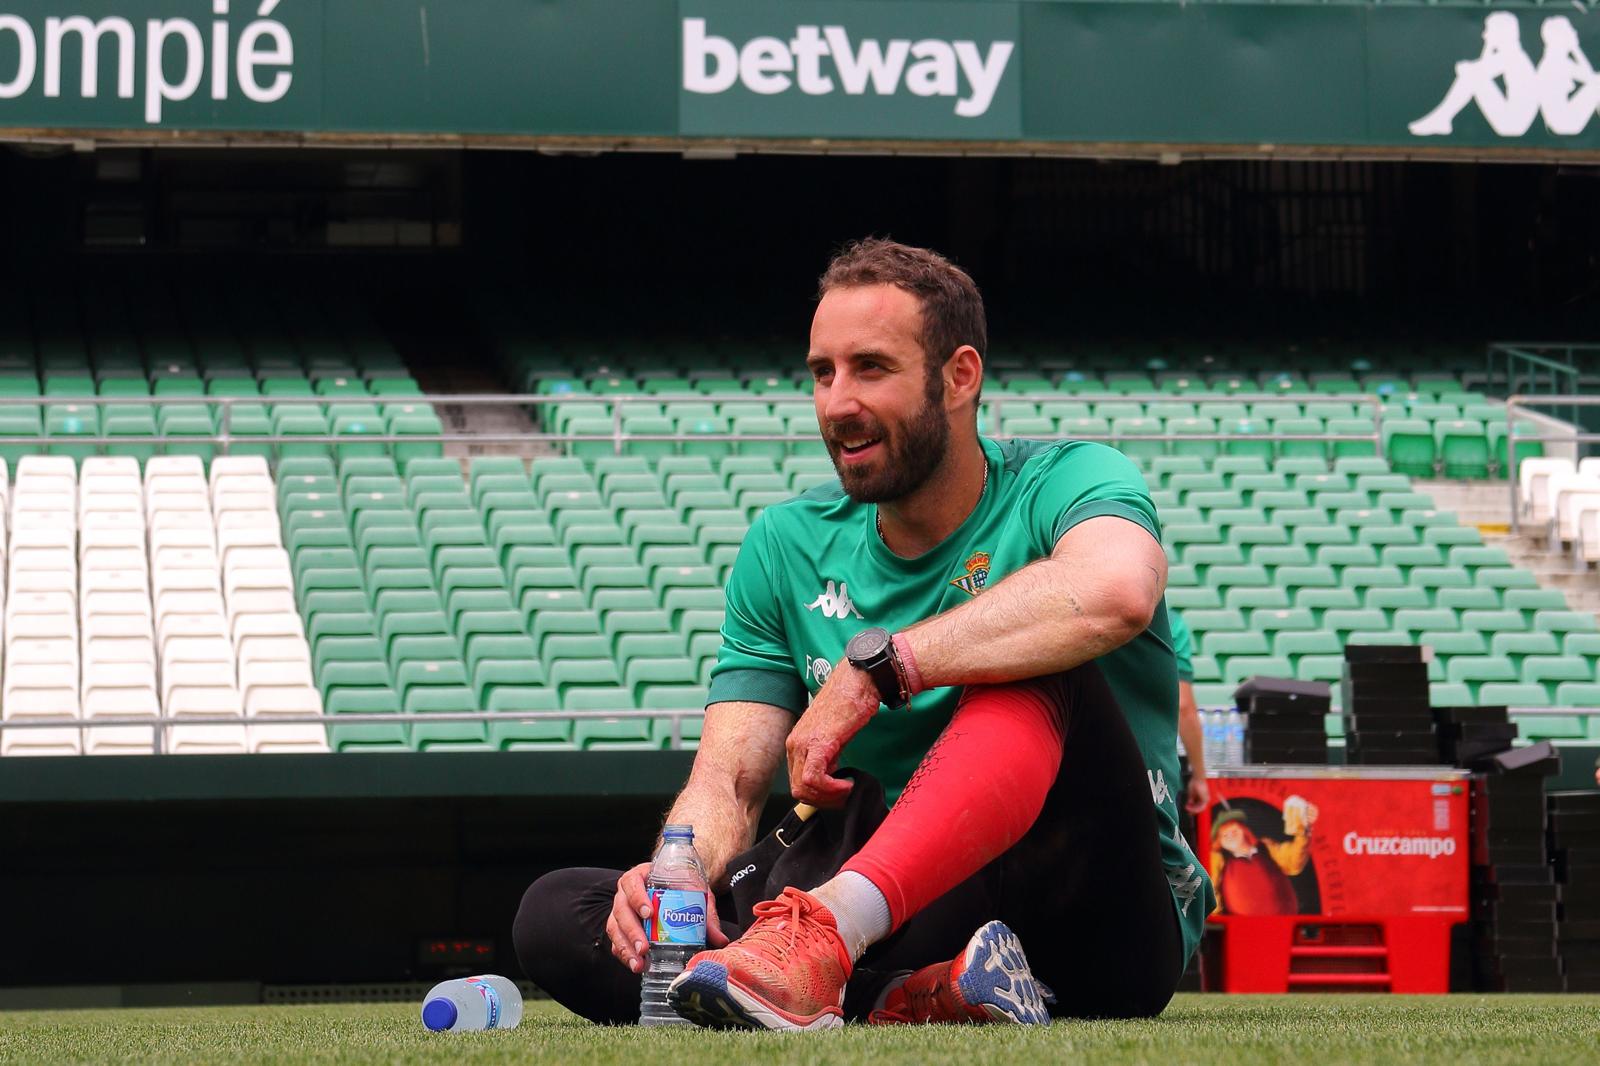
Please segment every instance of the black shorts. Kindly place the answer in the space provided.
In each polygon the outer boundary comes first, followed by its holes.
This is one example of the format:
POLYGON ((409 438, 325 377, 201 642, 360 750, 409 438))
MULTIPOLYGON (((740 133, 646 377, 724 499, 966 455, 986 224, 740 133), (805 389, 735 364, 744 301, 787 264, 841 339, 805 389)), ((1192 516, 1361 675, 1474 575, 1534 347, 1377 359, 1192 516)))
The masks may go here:
MULTIPOLYGON (((846 1016, 858 1020, 870 1010, 884 982, 895 974, 956 957, 978 926, 999 917, 1018 934, 1035 975, 1056 992, 1055 1015, 1067 1017, 1146 1018, 1158 1014, 1170 999, 1186 965, 1176 910, 1161 861, 1153 802, 1144 761, 1126 721, 1098 667, 1091 662, 1064 673, 1053 688, 1063 700, 1066 723, 1061 768, 1037 821, 1015 846, 915 916, 861 959, 846 994, 846 1016)), ((526 892, 515 921, 513 942, 527 977, 576 1014, 602 1023, 631 1023, 638 1019, 640 980, 612 956, 605 930, 621 870, 593 868, 559 870, 537 880, 526 892)), ((735 914, 732 898, 718 891, 719 915, 735 914)), ((743 930, 725 917, 722 928, 732 938, 743 930)))

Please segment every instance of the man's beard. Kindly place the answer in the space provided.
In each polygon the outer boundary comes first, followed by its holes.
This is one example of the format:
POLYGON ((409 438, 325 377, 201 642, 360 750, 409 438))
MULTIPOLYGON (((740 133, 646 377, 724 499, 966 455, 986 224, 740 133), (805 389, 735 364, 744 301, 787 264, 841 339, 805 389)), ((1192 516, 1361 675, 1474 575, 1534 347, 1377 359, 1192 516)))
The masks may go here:
POLYGON ((858 421, 835 424, 823 438, 845 492, 858 503, 884 503, 900 499, 921 487, 942 463, 948 447, 949 425, 938 398, 929 396, 920 411, 890 434, 881 424, 858 421), (879 437, 886 443, 885 456, 871 470, 841 464, 841 441, 863 437, 879 437))

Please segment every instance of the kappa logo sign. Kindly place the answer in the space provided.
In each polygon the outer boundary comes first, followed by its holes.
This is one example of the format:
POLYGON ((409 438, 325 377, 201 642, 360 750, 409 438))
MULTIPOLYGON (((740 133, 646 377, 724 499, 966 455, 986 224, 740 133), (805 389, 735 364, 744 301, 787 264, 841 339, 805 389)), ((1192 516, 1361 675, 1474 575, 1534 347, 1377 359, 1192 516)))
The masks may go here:
POLYGON ((1523 48, 1519 18, 1510 12, 1493 12, 1485 18, 1481 55, 1455 63, 1455 76, 1441 102, 1431 112, 1408 124, 1414 136, 1443 136, 1452 133, 1455 118, 1470 105, 1476 105, 1493 131, 1503 137, 1519 137, 1528 132, 1537 117, 1552 135, 1579 135, 1600 110, 1600 78, 1581 48, 1576 29, 1565 15, 1548 17, 1539 25, 1543 51, 1537 65, 1523 48))
POLYGON ((1015 50, 1015 41, 995 39, 982 46, 975 40, 853 38, 845 26, 797 24, 791 37, 757 36, 740 42, 711 32, 705 18, 682 19, 682 87, 691 94, 721 95, 740 83, 752 93, 767 96, 796 92, 815 97, 841 92, 848 95, 939 97, 951 99, 954 115, 967 119, 983 116, 989 109, 1015 50))
POLYGON ((824 589, 815 600, 805 605, 808 611, 820 608, 825 618, 844 619, 853 616, 859 620, 863 617, 856 608, 849 595, 847 584, 828 580, 824 589))

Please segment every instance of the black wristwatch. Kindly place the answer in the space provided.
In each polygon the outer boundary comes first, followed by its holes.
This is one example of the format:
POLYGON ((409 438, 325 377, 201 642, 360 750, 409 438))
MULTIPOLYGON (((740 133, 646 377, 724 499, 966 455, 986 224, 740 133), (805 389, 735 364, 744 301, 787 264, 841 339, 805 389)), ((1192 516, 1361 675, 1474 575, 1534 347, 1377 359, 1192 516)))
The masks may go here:
POLYGON ((895 709, 903 708, 909 704, 909 695, 890 633, 881 627, 873 627, 857 633, 846 645, 845 656, 850 664, 866 672, 876 687, 882 704, 895 709))

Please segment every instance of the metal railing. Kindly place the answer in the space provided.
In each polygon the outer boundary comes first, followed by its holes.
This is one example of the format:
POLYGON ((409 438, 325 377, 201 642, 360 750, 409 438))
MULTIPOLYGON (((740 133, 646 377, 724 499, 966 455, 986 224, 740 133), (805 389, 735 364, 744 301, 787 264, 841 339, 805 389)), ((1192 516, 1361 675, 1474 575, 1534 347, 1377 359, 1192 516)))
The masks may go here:
POLYGON ((1600 344, 1581 342, 1498 342, 1486 346, 1486 388, 1502 391, 1507 395, 1520 394, 1530 395, 1541 393, 1541 385, 1547 385, 1549 395, 1576 395, 1582 370, 1577 366, 1577 357, 1581 354, 1600 356, 1600 344))
MULTIPOLYGON (((611 442, 614 454, 624 454, 626 442, 676 443, 737 442, 809 443, 819 440, 816 431, 784 433, 706 432, 634 433, 626 429, 628 407, 662 409, 676 402, 770 408, 773 404, 807 402, 801 399, 705 394, 564 394, 435 394, 351 397, 186 396, 182 397, 0 397, 0 412, 13 407, 63 408, 86 407, 204 407, 217 409, 214 436, 164 433, 158 423, 156 434, 105 434, 102 421, 94 434, 49 433, 47 425, 38 435, 0 435, 0 444, 60 448, 117 446, 127 448, 147 446, 214 447, 225 456, 236 446, 403 444, 571 444, 611 442), (568 405, 606 408, 612 424, 608 433, 567 433, 542 430, 519 433, 478 433, 446 430, 439 433, 350 432, 234 434, 233 417, 238 407, 323 408, 332 405, 416 408, 425 413, 442 406, 547 408, 568 405)), ((1244 393, 1199 396, 1168 393, 1101 393, 1077 395, 1059 392, 1016 394, 993 392, 981 403, 993 424, 984 434, 1002 439, 1006 404, 1123 403, 1207 406, 1261 403, 1343 403, 1370 408, 1374 430, 1360 434, 1210 433, 1093 433, 1077 438, 1108 442, 1371 442, 1376 455, 1382 455, 1384 398, 1374 394, 1244 393)), ((1058 432, 1043 439, 1064 437, 1058 432)))
MULTIPOLYGON (((1535 442, 1541 445, 1554 444, 1573 444, 1579 446, 1600 443, 1600 433, 1591 432, 1575 427, 1572 433, 1558 434, 1521 435, 1517 433, 1516 413, 1520 409, 1558 404, 1575 408, 1600 407, 1600 396, 1567 395, 1545 396, 1512 395, 1506 400, 1507 416, 1507 436, 1506 440, 1512 531, 1521 532, 1521 512, 1520 465, 1516 450, 1519 443, 1535 442)), ((1556 516, 1552 515, 1547 533, 1554 541, 1556 532, 1556 516)))
POLYGON ((244 716, 214 715, 169 716, 164 708, 155 716, 31 717, 0 721, 0 730, 75 730, 79 735, 79 748, 87 752, 87 732, 96 729, 151 728, 153 754, 167 754, 170 746, 169 730, 189 726, 251 726, 266 727, 334 724, 357 727, 371 725, 441 723, 480 723, 522 724, 546 721, 569 722, 588 721, 611 722, 623 720, 671 720, 668 751, 683 749, 683 722, 687 719, 703 719, 704 709, 650 709, 442 712, 389 712, 330 714, 281 714, 244 716))

